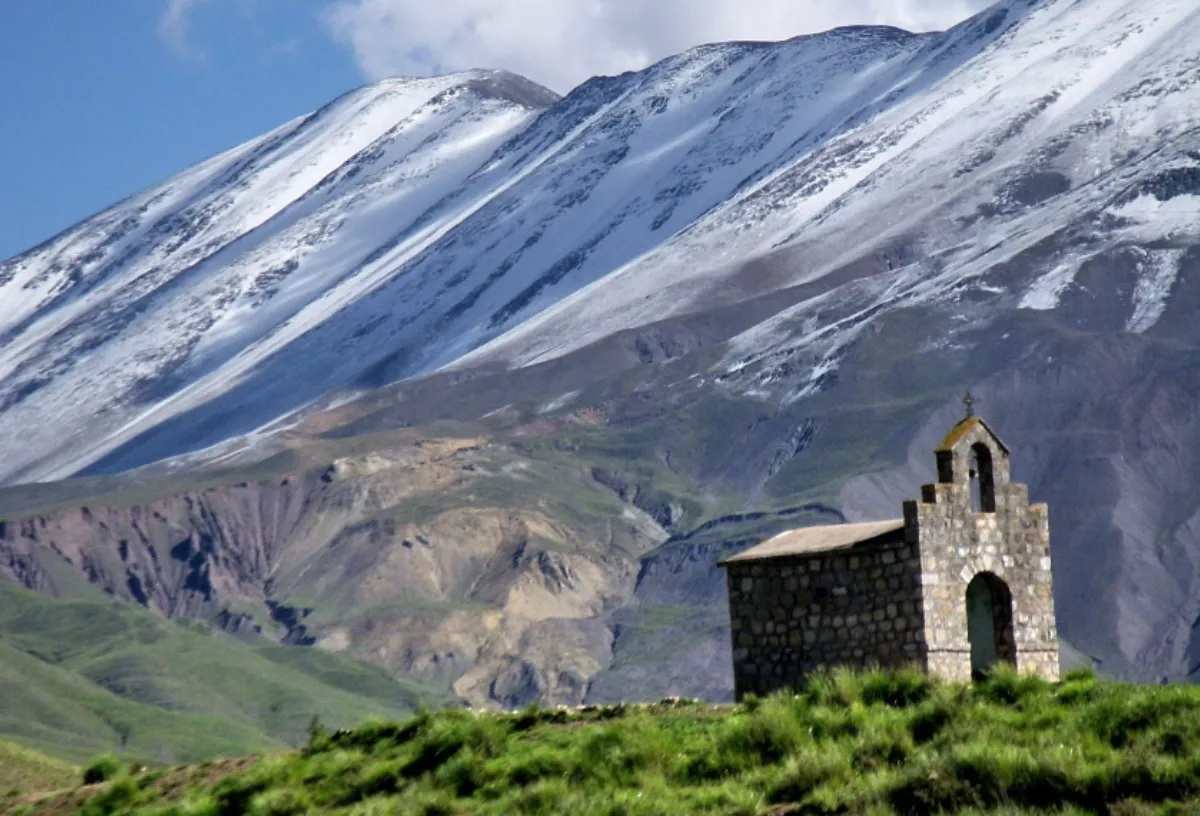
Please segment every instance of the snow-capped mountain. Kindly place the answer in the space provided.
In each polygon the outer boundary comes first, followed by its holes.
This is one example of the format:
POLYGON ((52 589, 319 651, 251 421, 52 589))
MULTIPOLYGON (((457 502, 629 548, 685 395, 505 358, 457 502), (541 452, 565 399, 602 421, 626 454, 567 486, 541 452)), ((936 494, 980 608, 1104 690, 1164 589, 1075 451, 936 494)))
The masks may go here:
POLYGON ((7 438, 21 440, 4 458, 7 479, 64 474, 92 460, 123 435, 149 427, 176 411, 165 404, 193 405, 228 391, 273 350, 325 320, 381 282, 379 264, 368 264, 384 243, 415 224, 424 212, 458 188, 512 132, 520 130, 557 96, 507 73, 478 72, 425 80, 390 80, 345 96, 318 111, 204 163, 81 224, 0 267, 0 411, 7 438))
MULTIPOLYGON (((706 45, 640 72, 588 81, 563 98, 502 71, 388 81, 363 89, 130 199, 0 266, 0 485, 119 470, 175 458, 151 476, 214 461, 255 462, 287 436, 336 431, 336 438, 462 419, 506 439, 494 449, 463 443, 470 471, 434 459, 420 478, 406 471, 372 495, 321 471, 240 489, 252 498, 188 494, 158 514, 164 543, 209 524, 232 551, 243 546, 240 510, 263 516, 270 540, 244 599, 290 602, 279 564, 326 556, 327 539, 361 536, 363 558, 449 558, 465 540, 510 564, 542 563, 524 544, 532 524, 602 563, 611 597, 552 618, 582 640, 546 635, 538 670, 548 677, 587 652, 575 693, 614 694, 653 675, 655 693, 689 692, 658 680, 696 677, 696 655, 724 654, 714 557, 743 539, 721 537, 763 509, 870 520, 890 516, 930 478, 928 452, 957 416, 959 389, 970 384, 1013 449, 1016 475, 1051 506, 1061 634, 1116 674, 1143 679, 1200 672, 1200 243, 1200 10, 1198 0, 1007 0, 947 32, 917 35, 889 28, 849 28, 783 42, 706 45), (692 652, 664 639, 622 642, 641 606, 695 604, 706 631, 692 652), (463 521, 393 510, 419 481, 454 513, 501 494, 491 540, 463 521), (617 495, 647 543, 672 538, 633 567, 603 548, 618 540, 596 491, 617 495), (579 437, 555 439, 546 462, 522 440, 580 422, 601 441, 563 473, 553 455, 580 449, 579 437), (602 512, 580 546, 575 516, 540 498, 567 482, 602 512), (293 517, 254 497, 263 492, 320 517, 307 550, 275 528, 293 517), (316 496, 342 489, 328 507, 296 493, 301 482, 316 496), (733 528, 702 514, 740 508, 733 528), (421 536, 455 545, 425 552, 421 536), (613 607, 631 618, 609 628, 613 607)), ((120 592, 128 564, 113 530, 140 530, 140 512, 113 510, 106 528, 85 508, 29 533, 35 549, 83 526, 110 562, 108 590, 120 592)), ((35 508, 92 490, 72 482, 61 492, 5 491, 0 507, 35 508)), ((526 641, 479 645, 507 666, 526 641)), ((559 585, 588 595, 596 587, 562 567, 559 585)), ((368 480, 394 451, 355 465, 368 480)), ((242 579, 243 552, 223 565, 242 579)), ((510 685, 524 687, 526 671, 511 668, 510 685)))
POLYGON ((811 360, 805 382, 787 382, 789 400, 816 386, 873 311, 997 286, 1024 308, 1051 309, 1086 259, 1134 242, 1145 252, 1142 274, 1129 299, 1129 329, 1144 332, 1158 319, 1196 219, 1197 140, 1189 134, 1200 105, 1196 47, 1200 10, 1193 1, 1009 0, 943 34, 915 35, 889 28, 850 28, 778 43, 704 46, 638 73, 589 81, 563 99, 514 75, 480 72, 423 80, 392 80, 361 90, 118 205, 0 267, 0 477, 8 482, 63 477, 138 439, 104 467, 130 466, 214 443, 256 427, 338 387, 398 379, 455 364, 498 359, 518 365, 559 355, 619 330, 727 301, 824 280, 858 259, 887 252, 890 271, 833 294, 845 316, 826 326, 827 297, 807 298, 737 340, 726 373, 748 389, 777 389, 776 361, 802 351, 811 360), (1065 240, 1025 279, 994 283, 994 269, 1056 236, 1065 240), (745 273, 747 261, 775 257, 769 272, 745 273))

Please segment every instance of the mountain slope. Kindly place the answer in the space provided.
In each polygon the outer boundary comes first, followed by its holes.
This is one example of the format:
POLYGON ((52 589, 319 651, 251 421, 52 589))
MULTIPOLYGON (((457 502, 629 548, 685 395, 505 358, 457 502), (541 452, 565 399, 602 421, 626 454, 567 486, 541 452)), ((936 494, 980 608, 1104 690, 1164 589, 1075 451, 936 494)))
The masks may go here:
POLYGON ((253 621, 269 636, 289 637, 295 626, 272 620, 268 603, 312 611, 302 637, 379 662, 396 674, 428 672, 476 701, 578 700, 647 693, 717 693, 727 685, 719 556, 789 522, 890 517, 932 477, 929 449, 958 416, 960 391, 970 385, 1014 451, 1015 475, 1051 506, 1060 634, 1110 674, 1142 680, 1189 677, 1200 664, 1200 506, 1197 411, 1200 195, 1200 12, 1190 0, 1008 0, 942 34, 855 27, 779 43, 706 45, 640 72, 589 81, 561 100, 512 75, 479 73, 371 86, 115 208, 0 268, 0 440, 0 480, 31 481, 81 472, 100 477, 5 492, 7 575, 53 593, 59 569, 166 614, 253 621), (137 507, 162 514, 123 559, 137 507), (479 449, 437 458, 447 437, 477 439, 479 449), (195 543, 157 566, 150 552, 195 543), (202 574, 228 581, 188 584, 192 558, 202 574), (445 546, 418 550, 416 533, 445 546))
POLYGON ((350 725, 372 716, 399 716, 438 698, 435 693, 389 680, 380 670, 320 652, 294 652, 282 647, 254 646, 184 623, 167 621, 97 593, 69 600, 53 600, 3 581, 0 586, 0 736, 82 763, 100 752, 119 752, 147 762, 195 761, 300 743, 314 714, 329 724, 350 725))
POLYGON ((6 456, 7 477, 35 477, 90 461, 127 422, 150 423, 167 402, 204 397, 204 377, 220 368, 225 389, 259 356, 376 286, 375 276, 361 267, 381 245, 418 220, 430 205, 458 187, 507 133, 530 119, 531 111, 555 99, 548 91, 506 74, 481 72, 426 80, 390 80, 343 97, 320 111, 209 161, 86 222, 0 268, 0 405, 6 429, 23 428, 28 453, 6 456), (27 472, 31 454, 44 464, 27 472))
MULTIPOLYGON (((322 648, 271 651, 271 659, 301 670, 320 666, 332 650, 378 664, 397 677, 420 681, 394 704, 406 705, 421 687, 480 704, 522 705, 536 698, 578 703, 608 659, 609 636, 602 618, 631 595, 639 557, 668 535, 644 512, 625 505, 581 463, 549 450, 530 456, 498 440, 464 435, 442 438, 402 432, 365 439, 316 441, 253 468, 198 479, 195 473, 137 483, 120 477, 123 489, 89 495, 84 506, 59 506, 53 484, 19 510, 20 491, 0 491, 0 577, 58 598, 75 598, 97 589, 163 617, 197 620, 250 641, 322 648)), ((211 712, 218 702, 196 688, 181 696, 211 712)), ((160 649, 156 658, 181 663, 160 649)))
POLYGON ((352 95, 310 118, 210 162, 5 266, 0 278, 26 304, 9 317, 3 383, 2 422, 32 438, 8 465, 9 480, 64 475, 90 463, 111 447, 184 413, 177 425, 158 431, 144 448, 104 462, 106 470, 149 461, 246 431, 337 386, 393 379, 446 364, 562 296, 663 245, 754 179, 769 178, 877 112, 879 97, 900 98, 930 84, 987 37, 976 25, 942 37, 917 37, 892 29, 848 29, 780 44, 703 47, 638 74, 591 81, 531 121, 528 105, 552 101, 516 78, 453 77, 383 84, 352 95), (34 417, 55 419, 55 434, 38 430, 34 417), (356 138, 323 139, 323 128, 356 138), (74 403, 94 406, 80 417, 74 403), (448 175, 430 178, 430 165, 448 175))
POLYGON ((1157 321, 1194 230, 1196 139, 1191 123, 1200 104, 1191 36, 1200 24, 1200 14, 1190 2, 1164 2, 1147 9, 1119 1, 1002 3, 945 35, 925 42, 882 96, 865 94, 876 105, 854 111, 861 123, 845 133, 829 133, 781 169, 754 181, 663 247, 538 316, 468 360, 500 358, 521 363, 553 356, 622 328, 712 306, 712 302, 811 282, 837 294, 813 295, 735 341, 729 365, 735 375, 753 362, 786 354, 789 346, 821 351, 811 381, 829 370, 838 352, 869 319, 817 320, 813 330, 800 325, 829 308, 853 315, 959 297, 966 291, 1017 298, 990 298, 989 308, 1053 309, 1080 265, 1123 247, 1141 246, 1144 254, 1137 286, 1125 295, 1126 329, 1143 333, 1157 321), (839 271, 868 258, 882 273, 850 287, 839 271), (1010 262, 1036 248, 1043 254, 1015 275, 1010 262), (741 271, 738 263, 769 250, 771 258, 741 271), (587 314, 586 329, 567 330, 587 314))
MULTIPOLYGON (((225 440, 342 386, 378 384, 444 366, 508 330, 508 337, 466 360, 532 361, 563 353, 620 330, 805 283, 838 285, 837 270, 866 257, 894 272, 836 297, 860 310, 933 299, 1052 239, 1065 245, 1005 287, 1030 308, 1050 306, 1077 266, 1124 243, 1150 244, 1186 225, 1191 177, 1187 113, 1194 105, 1189 32, 1198 19, 1190 3, 1172 0, 1144 9, 1121 0, 1077 4, 1062 1, 1003 3, 943 35, 915 36, 891 29, 846 29, 774 45, 726 45, 701 48, 637 74, 588 82, 561 101, 516 77, 484 74, 388 82, 351 95, 309 118, 207 163, 3 267, 0 278, 18 298, 7 325, 0 423, 29 439, 7 466, 8 480, 67 475, 128 442, 97 467, 109 472, 225 440), (1120 226, 1105 239, 1094 235, 1107 218, 1120 226), (52 433, 33 419, 54 418, 52 433)), ((765 355, 779 332, 816 352, 814 384, 854 333, 821 331, 811 342, 788 326, 805 317, 787 311, 746 338, 731 367, 765 355)), ((1128 325, 1140 331, 1152 326, 1181 257, 1176 247, 1147 247, 1146 271, 1130 296, 1128 325)))
POLYGON ((11 743, 0 742, 0 792, 0 804, 6 798, 11 798, 40 791, 62 790, 78 783, 81 776, 81 769, 11 743))

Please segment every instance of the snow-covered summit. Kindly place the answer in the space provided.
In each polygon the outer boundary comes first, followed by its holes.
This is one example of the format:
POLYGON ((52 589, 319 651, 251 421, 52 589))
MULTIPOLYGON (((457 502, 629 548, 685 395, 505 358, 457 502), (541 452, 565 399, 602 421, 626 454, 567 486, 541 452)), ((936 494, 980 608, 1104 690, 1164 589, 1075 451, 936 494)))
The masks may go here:
POLYGON ((391 235, 392 230, 459 185, 507 135, 559 98, 552 92, 507 72, 473 71, 428 79, 392 78, 344 95, 320 110, 205 162, 78 225, 0 267, 0 424, 19 423, 32 453, 73 460, 97 441, 87 414, 125 420, 167 395, 193 371, 223 364, 283 324, 391 235))
POLYGON ((438 78, 388 80, 355 92, 109 209, 0 267, 0 482, 52 478, 95 464, 117 469, 208 445, 249 430, 338 387, 371 385, 478 360, 523 365, 563 354, 623 329, 807 284, 813 292, 735 340, 720 376, 733 387, 795 400, 818 386, 862 327, 886 310, 981 292, 1014 309, 1058 309, 1080 268, 1108 251, 1135 246, 1146 258, 1122 304, 1131 331, 1151 331, 1166 308, 1183 247, 1194 239, 1200 142, 1190 131, 1200 109, 1200 10, 1193 0, 1012 0, 943 33, 914 35, 887 28, 850 28, 778 43, 740 43, 700 47, 639 72, 591 80, 563 98, 510 73, 478 71, 438 78))

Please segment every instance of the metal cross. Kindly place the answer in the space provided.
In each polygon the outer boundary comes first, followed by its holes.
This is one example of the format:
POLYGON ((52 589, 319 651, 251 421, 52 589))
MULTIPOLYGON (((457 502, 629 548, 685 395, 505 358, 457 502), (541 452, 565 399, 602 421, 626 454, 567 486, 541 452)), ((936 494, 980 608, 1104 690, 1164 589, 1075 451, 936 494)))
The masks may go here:
POLYGON ((962 401, 966 408, 966 414, 967 418, 975 416, 974 407, 978 401, 968 390, 962 401))

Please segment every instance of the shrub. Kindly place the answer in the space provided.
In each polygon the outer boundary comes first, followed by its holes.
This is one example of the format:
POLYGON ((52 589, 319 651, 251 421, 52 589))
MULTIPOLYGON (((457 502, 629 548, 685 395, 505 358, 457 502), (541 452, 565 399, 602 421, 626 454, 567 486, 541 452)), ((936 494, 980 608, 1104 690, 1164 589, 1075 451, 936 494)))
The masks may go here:
POLYGON ((103 783, 114 779, 126 769, 122 760, 110 754, 106 754, 96 758, 86 767, 83 773, 83 784, 88 785, 103 783))
POLYGON ((996 806, 1009 801, 1032 807, 1053 807, 1061 803, 1070 786, 1070 781, 1063 771, 1044 758, 1035 758, 1027 748, 986 743, 967 747, 956 752, 950 764, 950 772, 971 787, 977 800, 990 806, 996 806))
POLYGON ((1101 685, 1091 670, 1076 669, 1068 672, 1063 681, 1055 691, 1054 696, 1059 703, 1068 706, 1080 705, 1096 699, 1101 685))
POLYGON ((898 813, 920 815, 944 812, 957 812, 980 805, 969 783, 959 779, 937 764, 912 764, 898 777, 886 795, 888 802, 898 813))
POLYGON ((79 811, 82 816, 106 816, 127 811, 139 802, 141 792, 140 785, 126 772, 122 771, 115 778, 111 778, 108 785, 98 794, 87 801, 79 811))
POLYGON ((910 730, 914 741, 919 744, 928 742, 934 739, 953 722, 959 709, 951 702, 942 698, 928 700, 918 708, 911 721, 910 730))
POLYGON ((860 733, 853 742, 853 766, 860 771, 876 771, 905 762, 913 752, 914 746, 907 733, 898 724, 886 723, 876 724, 860 733))
POLYGON ((862 678, 851 670, 840 667, 832 670, 821 669, 815 672, 809 678, 803 696, 811 706, 849 707, 862 699, 862 678))
POLYGON ((1064 684, 1083 682, 1096 682, 1098 678, 1094 670, 1089 667, 1076 667, 1065 673, 1061 679, 1064 684))
POLYGON ((1172 688, 1144 688, 1126 687, 1117 692, 1110 691, 1089 705, 1082 715, 1083 726, 1114 747, 1121 748, 1131 744, 1142 734, 1167 727, 1172 723, 1184 724, 1194 720, 1198 708, 1194 693, 1172 688))
POLYGON ((1037 675, 1022 675, 1014 668, 1005 664, 998 664, 989 673, 985 681, 974 686, 975 693, 984 700, 1004 705, 1017 705, 1027 700, 1049 692, 1049 684, 1037 675))
POLYGON ((774 804, 793 803, 800 803, 813 791, 822 785, 835 780, 847 780, 851 774, 851 764, 844 751, 810 748, 789 759, 785 766, 782 776, 768 790, 768 801, 774 804))
POLYGON ((1137 800, 1130 799, 1118 803, 1112 806, 1109 811, 1112 816, 1154 816, 1160 811, 1150 805, 1137 800))
POLYGON ((753 714, 733 719, 718 739, 718 751, 729 756, 743 759, 746 764, 769 764, 778 762, 794 752, 809 736, 794 716, 790 716, 780 705, 763 706, 753 714))
POLYGON ((861 686, 861 699, 868 704, 881 704, 894 707, 907 707, 917 705, 928 698, 934 686, 933 682, 926 673, 914 668, 906 668, 890 672, 876 670, 869 673, 863 678, 861 686))
POLYGON ((435 771, 465 748, 470 748, 485 756, 494 756, 500 751, 504 743, 507 727, 495 719, 475 716, 467 712, 449 711, 428 719, 426 727, 413 739, 414 749, 409 761, 402 769, 403 775, 413 778, 435 771))
POLYGON ((294 814, 306 812, 309 808, 309 801, 303 793, 291 788, 276 788, 257 794, 251 799, 247 813, 251 816, 290 816, 294 814))
POLYGON ((513 721, 513 727, 515 731, 526 731, 531 729, 540 724, 542 717, 542 710, 537 701, 534 701, 519 712, 515 717, 513 721))
POLYGON ((405 781, 402 772, 405 762, 399 759, 374 761, 360 771, 341 802, 346 803, 379 795, 396 793, 404 787, 405 781))
POLYGON ((561 779, 545 779, 521 791, 516 798, 512 812, 523 814, 560 814, 568 811, 563 804, 570 795, 570 789, 567 783, 561 779))
POLYGON ((1155 735, 1154 744, 1158 751, 1171 757, 1185 757, 1195 750, 1194 739, 1178 727, 1168 727, 1155 735))
POLYGON ((374 719, 369 720, 357 728, 349 731, 338 732, 330 736, 328 744, 335 748, 357 749, 376 752, 399 746, 409 742, 428 727, 433 717, 427 710, 422 709, 405 721, 400 723, 374 719))
POLYGON ((851 707, 840 707, 817 706, 808 710, 804 717, 804 724, 808 735, 817 740, 836 740, 854 736, 859 732, 866 713, 861 703, 851 707))
POLYGON ((486 766, 486 760, 474 751, 468 748, 461 751, 450 761, 437 770, 437 781, 439 785, 451 789, 458 797, 467 798, 472 796, 490 781, 490 775, 486 766))
POLYGON ((581 736, 579 744, 571 753, 571 768, 568 774, 572 782, 594 782, 606 786, 619 788, 636 784, 641 775, 650 769, 663 769, 667 767, 671 751, 670 743, 651 717, 636 715, 621 724, 597 726, 581 736))
POLYGON ((213 798, 221 814, 245 813, 254 797, 271 787, 276 780, 264 773, 253 772, 235 775, 224 779, 213 789, 213 798))
POLYGON ((502 765, 503 773, 510 784, 519 787, 530 786, 544 779, 563 775, 568 768, 562 751, 542 747, 502 765))
POLYGON ((410 809, 406 807, 406 812, 411 812, 426 816, 453 816, 456 812, 454 801, 449 795, 443 792, 437 791, 419 797, 410 809))
POLYGON ((306 729, 307 745, 310 748, 328 740, 330 733, 321 721, 318 714, 313 714, 306 729))

